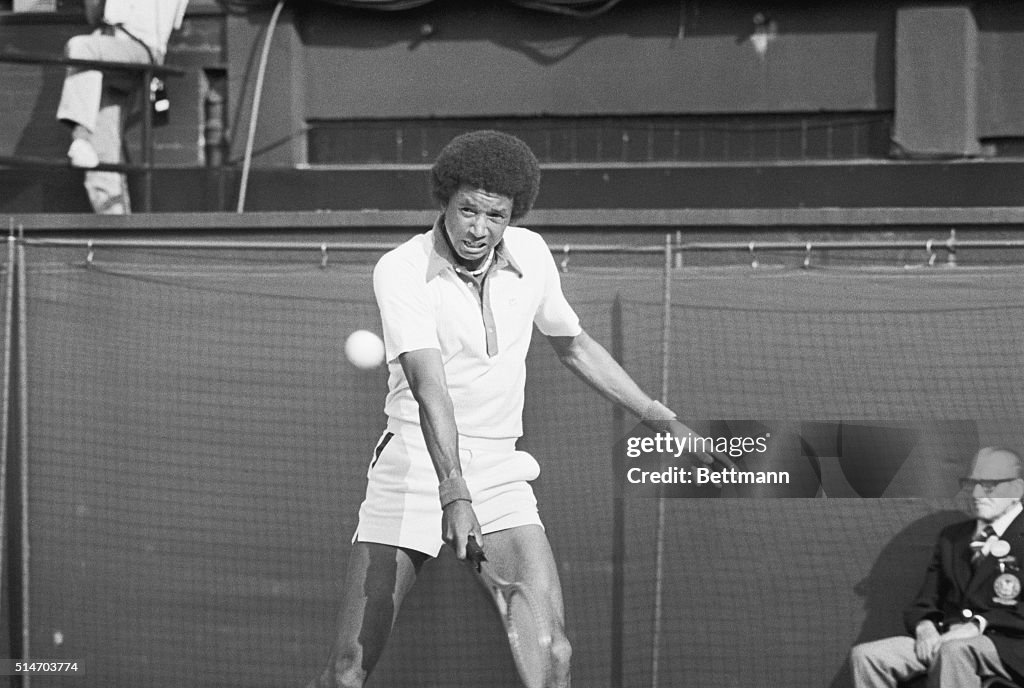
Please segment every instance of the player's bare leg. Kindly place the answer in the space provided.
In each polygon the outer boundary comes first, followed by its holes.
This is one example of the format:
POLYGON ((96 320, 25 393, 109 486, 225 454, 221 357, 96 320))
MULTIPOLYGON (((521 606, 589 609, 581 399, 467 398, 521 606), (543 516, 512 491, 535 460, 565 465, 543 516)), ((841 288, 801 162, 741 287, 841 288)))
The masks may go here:
MULTIPOLYGON (((552 642, 551 646, 553 682, 549 688, 570 688, 571 646, 564 632, 564 605, 558 571, 548 539, 542 527, 535 525, 529 525, 491 533, 484 536, 483 547, 489 564, 501 578, 526 584, 550 607, 552 623, 552 642)), ((478 577, 482 584, 487 587, 482 578, 478 577)))
POLYGON ((412 587, 420 568, 428 557, 424 554, 387 545, 356 542, 351 552, 338 622, 338 632, 327 667, 307 688, 362 688, 381 655, 404 597, 412 587))

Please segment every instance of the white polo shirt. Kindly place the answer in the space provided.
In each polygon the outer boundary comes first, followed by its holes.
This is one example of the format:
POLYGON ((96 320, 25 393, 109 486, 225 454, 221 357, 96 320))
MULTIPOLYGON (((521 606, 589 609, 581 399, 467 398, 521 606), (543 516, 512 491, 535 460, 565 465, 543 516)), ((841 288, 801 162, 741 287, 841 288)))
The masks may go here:
POLYGON ((578 317, 562 294, 558 271, 549 249, 540 235, 525 228, 507 227, 483 282, 483 294, 454 259, 438 220, 431 231, 413 238, 381 257, 373 272, 374 291, 381 314, 389 375, 385 412, 392 421, 419 424, 418 407, 397 357, 402 353, 422 349, 439 349, 460 435, 484 438, 518 438, 522 433, 526 357, 534 324, 547 336, 576 336, 582 332, 578 317))
POLYGON ((157 62, 163 62, 166 49, 171 33, 182 26, 188 0, 106 0, 104 8, 104 20, 110 24, 120 24, 134 36, 148 45, 154 51, 157 62))

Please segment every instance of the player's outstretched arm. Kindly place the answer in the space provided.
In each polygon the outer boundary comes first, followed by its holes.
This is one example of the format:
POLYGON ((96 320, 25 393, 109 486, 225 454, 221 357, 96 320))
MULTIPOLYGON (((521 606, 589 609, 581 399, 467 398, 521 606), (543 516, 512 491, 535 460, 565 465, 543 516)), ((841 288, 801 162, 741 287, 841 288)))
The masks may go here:
MULTIPOLYGON (((645 410, 653 401, 636 383, 604 347, 594 340, 585 330, 576 336, 549 336, 548 338, 561 362, 604 397, 643 418, 645 410)), ((675 416, 667 408, 662 414, 664 421, 675 416)))
POLYGON ((459 559, 465 559, 468 536, 482 539, 479 524, 471 503, 472 497, 464 481, 458 451, 458 434, 452 401, 448 391, 440 352, 436 349, 421 349, 400 354, 399 359, 413 395, 418 403, 420 422, 426 445, 439 481, 439 496, 443 510, 442 525, 442 537, 455 551, 459 559))
MULTIPOLYGON (((563 364, 607 399, 625 408, 639 417, 649 427, 659 432, 670 432, 680 437, 695 433, 678 419, 672 411, 645 393, 606 349, 585 331, 573 337, 547 337, 563 364)), ((711 455, 699 454, 701 461, 710 464, 716 459, 711 455)))

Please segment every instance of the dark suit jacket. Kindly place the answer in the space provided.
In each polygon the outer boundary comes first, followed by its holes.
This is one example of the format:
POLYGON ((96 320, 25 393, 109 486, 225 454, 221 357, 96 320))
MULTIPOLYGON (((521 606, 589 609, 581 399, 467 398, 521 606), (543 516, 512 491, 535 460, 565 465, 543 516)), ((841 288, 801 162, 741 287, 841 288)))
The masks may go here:
POLYGON ((1009 525, 1002 537, 1010 546, 1010 556, 1017 558, 1015 564, 1007 563, 1001 571, 999 559, 989 554, 972 567, 970 543, 974 535, 976 521, 972 520, 948 526, 939 535, 932 560, 918 596, 905 612, 904 618, 908 631, 912 634, 920 620, 929 619, 942 626, 965 621, 964 610, 983 616, 987 622, 985 633, 995 644, 1002 662, 1017 681, 1024 681, 1024 607, 1022 603, 1021 582, 1024 578, 1024 512, 1009 525), (1015 584, 1017 595, 1012 594, 1015 584))

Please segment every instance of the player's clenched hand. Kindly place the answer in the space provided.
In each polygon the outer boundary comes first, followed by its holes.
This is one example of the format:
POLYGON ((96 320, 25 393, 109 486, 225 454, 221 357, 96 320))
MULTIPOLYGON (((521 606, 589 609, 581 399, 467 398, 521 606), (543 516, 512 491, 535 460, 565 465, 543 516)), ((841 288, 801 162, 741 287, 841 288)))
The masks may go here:
POLYGON ((469 535, 474 536, 479 543, 482 539, 480 526, 470 501, 460 499, 452 502, 443 508, 442 523, 442 535, 444 542, 453 548, 458 559, 463 560, 466 556, 466 545, 469 535))

